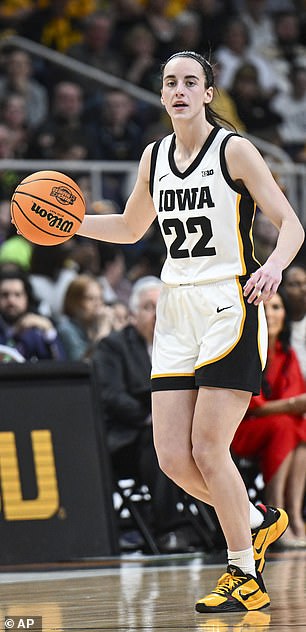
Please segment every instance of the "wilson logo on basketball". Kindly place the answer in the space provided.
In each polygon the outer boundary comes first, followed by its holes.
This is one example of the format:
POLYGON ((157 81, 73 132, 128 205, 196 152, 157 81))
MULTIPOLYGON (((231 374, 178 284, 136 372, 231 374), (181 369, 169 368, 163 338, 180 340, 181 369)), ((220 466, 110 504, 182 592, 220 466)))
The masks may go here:
POLYGON ((53 187, 50 194, 51 196, 55 197, 58 202, 63 204, 66 205, 71 205, 75 202, 76 198, 76 196, 71 193, 66 187, 62 186, 58 187, 53 187))
POLYGON ((65 233, 70 233, 73 227, 73 221, 64 220, 60 217, 47 210, 33 202, 31 209, 34 213, 47 220, 50 227, 54 227, 65 233))

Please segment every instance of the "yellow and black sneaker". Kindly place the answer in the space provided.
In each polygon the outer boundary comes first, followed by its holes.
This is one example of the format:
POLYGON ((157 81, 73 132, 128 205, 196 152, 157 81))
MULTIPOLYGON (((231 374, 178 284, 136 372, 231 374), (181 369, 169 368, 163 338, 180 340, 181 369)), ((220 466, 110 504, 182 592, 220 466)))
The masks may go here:
POLYGON ((250 574, 245 574, 237 566, 229 565, 226 573, 221 576, 215 589, 209 594, 197 602, 195 607, 197 612, 204 613, 228 612, 253 611, 258 610, 270 606, 270 600, 265 588, 261 575, 257 572, 257 578, 250 574))
POLYGON ((264 522, 257 528, 252 530, 252 540, 254 556, 256 566, 256 570, 261 574, 265 565, 265 554, 268 546, 277 541, 285 531, 288 525, 288 515, 283 509, 275 508, 261 504, 255 506, 264 515, 264 522))

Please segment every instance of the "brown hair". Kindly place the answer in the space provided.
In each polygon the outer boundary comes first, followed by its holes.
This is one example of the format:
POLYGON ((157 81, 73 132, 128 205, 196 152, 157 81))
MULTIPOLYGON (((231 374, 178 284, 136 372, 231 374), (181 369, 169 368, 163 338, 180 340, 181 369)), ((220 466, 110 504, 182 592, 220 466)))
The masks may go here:
MULTIPOLYGON (((208 61, 205 57, 198 53, 193 51, 180 51, 173 54, 162 64, 161 69, 161 78, 163 78, 165 66, 167 65, 167 63, 173 59, 180 58, 189 58, 193 59, 198 62, 201 66, 204 72, 205 80, 207 88, 211 87, 215 87, 215 80, 213 68, 212 64, 208 61)), ((205 104, 206 119, 212 126, 218 126, 221 122, 232 128, 235 129, 233 125, 214 111, 210 104, 205 104)))
POLYGON ((80 303, 84 297, 90 283, 94 283, 101 288, 101 292, 102 294, 102 289, 97 279, 89 275, 83 274, 79 274, 76 278, 72 280, 67 289, 64 300, 63 307, 63 313, 70 317, 75 317, 80 303))

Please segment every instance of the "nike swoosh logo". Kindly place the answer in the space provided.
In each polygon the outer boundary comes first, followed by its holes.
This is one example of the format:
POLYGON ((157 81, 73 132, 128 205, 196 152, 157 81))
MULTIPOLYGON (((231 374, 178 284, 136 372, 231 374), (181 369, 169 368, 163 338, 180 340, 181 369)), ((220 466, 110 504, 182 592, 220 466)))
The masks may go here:
POLYGON ((246 601, 257 593, 259 592, 260 588, 259 588, 254 591, 250 593, 244 594, 241 593, 241 591, 239 591, 239 595, 243 601, 246 601))
POLYGON ((169 173, 168 173, 164 175, 160 177, 159 176, 159 181, 161 181, 161 180, 169 175, 169 173))
POLYGON ((233 307, 233 305, 229 305, 231 306, 221 307, 217 307, 217 313, 219 313, 227 309, 231 309, 229 308, 233 307))
POLYGON ((263 541, 260 547, 259 548, 255 547, 255 550, 257 554, 260 554, 262 551, 264 545, 266 541, 269 534, 269 529, 268 529, 263 541))

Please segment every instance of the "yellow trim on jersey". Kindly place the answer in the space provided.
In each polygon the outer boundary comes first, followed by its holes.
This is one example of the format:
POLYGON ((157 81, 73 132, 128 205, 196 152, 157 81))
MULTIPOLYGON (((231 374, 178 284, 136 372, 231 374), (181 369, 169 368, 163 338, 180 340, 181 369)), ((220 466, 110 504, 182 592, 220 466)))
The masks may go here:
POLYGON ((263 371, 264 369, 266 364, 266 360, 263 359, 261 344, 261 317, 260 310, 258 307, 258 327, 257 338, 258 350, 262 368, 263 371))
POLYGON ((211 359, 196 366, 194 370, 197 370, 204 366, 211 364, 218 361, 222 359, 229 354, 238 343, 242 335, 243 330, 246 317, 246 308, 244 302, 241 285, 238 277, 235 278, 238 289, 242 311, 243 315, 241 321, 238 335, 236 341, 224 352, 221 355, 211 359))
POLYGON ((256 210, 257 206, 255 201, 254 203, 254 209, 253 216, 249 233, 250 240, 252 245, 252 256, 255 261, 261 266, 262 265, 257 259, 255 255, 254 241, 253 234, 253 226, 255 219, 256 214, 256 210))
POLYGON ((151 375, 151 379, 157 378, 172 377, 193 377, 195 374, 195 372, 191 372, 193 373, 169 373, 157 374, 151 375))
POLYGON ((240 210, 241 194, 238 194, 236 200, 236 227, 238 239, 240 258, 242 269, 241 275, 245 275, 246 273, 246 266, 244 256, 244 251, 242 239, 241 234, 239 229, 240 215, 240 210))

